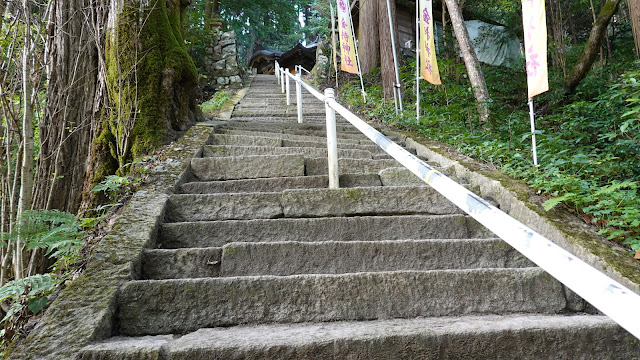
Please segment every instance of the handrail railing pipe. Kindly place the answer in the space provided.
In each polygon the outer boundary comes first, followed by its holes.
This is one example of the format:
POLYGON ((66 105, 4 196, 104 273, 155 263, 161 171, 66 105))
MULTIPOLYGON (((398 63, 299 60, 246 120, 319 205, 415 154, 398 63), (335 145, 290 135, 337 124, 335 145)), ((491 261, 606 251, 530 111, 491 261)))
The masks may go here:
POLYGON ((280 73, 280 67, 278 62, 276 60, 274 63, 274 71, 276 78, 278 82, 279 85, 281 80, 280 73))
POLYGON ((296 65, 296 72, 301 72, 303 71, 310 75, 311 73, 310 71, 306 69, 301 65, 296 65))
POLYGON ((285 81, 286 79, 286 104, 289 105, 291 104, 290 97, 290 75, 289 70, 287 67, 285 70, 286 76, 287 74, 285 81))
POLYGON ((621 326, 634 336, 640 340, 640 296, 624 286, 505 213, 441 173, 376 130, 350 111, 335 101, 333 89, 326 89, 324 95, 297 78, 295 80, 317 98, 325 103, 327 127, 327 138, 330 188, 338 188, 337 141, 335 123, 335 112, 340 115, 413 173, 472 217, 555 278, 621 326))
POLYGON ((339 188, 338 152, 337 149, 337 135, 335 111, 332 105, 331 101, 335 102, 334 97, 335 94, 333 89, 329 88, 324 91, 326 118, 327 146, 328 152, 328 165, 329 189, 335 189, 339 188))
POLYGON ((303 104, 302 103, 302 88, 301 84, 302 82, 301 78, 301 74, 300 72, 296 72, 296 99, 297 107, 298 123, 303 123, 302 112, 303 114, 302 108, 303 104))
POLYGON ((284 69, 282 67, 278 68, 280 69, 281 87, 281 92, 284 93, 285 93, 285 78, 284 80, 285 73, 284 69))

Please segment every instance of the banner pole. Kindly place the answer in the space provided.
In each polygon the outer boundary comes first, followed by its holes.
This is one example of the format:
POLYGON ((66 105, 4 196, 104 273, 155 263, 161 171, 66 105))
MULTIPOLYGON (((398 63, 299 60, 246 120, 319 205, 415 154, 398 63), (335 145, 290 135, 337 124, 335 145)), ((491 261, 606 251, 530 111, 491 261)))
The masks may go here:
MULTIPOLYGON (((349 16, 351 25, 352 32, 354 39, 354 48, 357 62, 358 66, 360 80, 362 92, 363 100, 365 104, 366 102, 366 94, 363 81, 362 70, 360 62, 360 60, 358 52, 358 47, 356 41, 355 29, 354 29, 352 16, 349 16)), ((347 0, 347 9, 351 9, 349 0, 348 2, 347 0)))
POLYGON ((419 124, 420 122, 420 88, 419 84, 420 78, 420 47, 419 43, 420 33, 420 21, 419 2, 420 1, 416 0, 416 123, 419 124))
POLYGON ((529 100, 530 120, 531 124, 532 142, 533 156, 534 166, 538 167, 537 154, 537 148, 535 131, 535 127, 534 108, 533 98, 530 98, 529 100))
POLYGON ((335 27, 335 14, 334 9, 332 3, 330 3, 331 16, 332 32, 332 59, 335 71, 336 81, 336 90, 338 87, 338 71, 336 58, 337 56, 337 50, 335 47, 336 42, 335 39, 336 28, 335 27))
POLYGON ((389 21, 390 31, 394 63, 396 82, 393 87, 394 87, 394 96, 396 99, 396 115, 398 112, 398 106, 401 112, 403 109, 400 87, 400 82, 398 64, 396 49, 395 38, 393 28, 392 15, 390 5, 390 0, 387 0, 387 5, 389 21))

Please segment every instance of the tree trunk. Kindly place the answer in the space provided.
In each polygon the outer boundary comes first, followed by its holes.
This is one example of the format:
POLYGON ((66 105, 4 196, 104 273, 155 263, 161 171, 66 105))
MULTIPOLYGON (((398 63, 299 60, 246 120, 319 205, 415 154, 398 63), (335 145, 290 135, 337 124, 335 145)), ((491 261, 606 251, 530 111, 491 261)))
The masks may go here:
POLYGON ((628 0, 628 4, 630 16, 630 19, 632 26, 637 57, 640 59, 640 0, 628 0))
POLYGON ((463 19, 461 10, 458 4, 457 0, 445 0, 446 2, 452 24, 465 64, 477 103, 477 109, 480 117, 479 118, 481 122, 486 122, 490 120, 490 115, 487 102, 489 99, 489 94, 482 71, 463 19))
POLYGON ((83 187, 89 167, 89 155, 91 144, 94 139, 101 111, 105 101, 105 80, 99 76, 99 69, 105 65, 100 58, 101 49, 104 45, 104 35, 101 30, 106 19, 107 3, 103 0, 54 0, 49 19, 49 33, 47 37, 46 55, 48 85, 43 119, 40 124, 40 142, 41 146, 38 164, 37 184, 38 188, 35 204, 37 208, 55 209, 75 213, 79 208, 82 198, 83 187))
POLYGON ((368 74, 371 70, 373 68, 379 65, 380 59, 380 39, 378 31, 378 0, 370 0, 368 1, 363 1, 360 5, 359 30, 360 35, 358 39, 359 48, 358 51, 360 59, 361 69, 362 74, 368 74))
POLYGON ((568 6, 568 13, 567 13, 570 29, 571 36, 573 43, 573 45, 577 45, 578 41, 575 26, 573 20, 573 14, 571 10, 571 5, 570 3, 566 6, 568 6))
POLYGON ((109 105, 101 121, 91 153, 91 180, 85 184, 85 192, 104 179, 104 176, 117 172, 121 175, 127 174, 130 169, 124 166, 156 147, 174 139, 179 132, 186 129, 187 124, 196 120, 196 107, 197 71, 193 62, 187 53, 183 35, 183 17, 187 2, 183 0, 125 1, 111 0, 112 5, 108 15, 105 45, 105 75, 109 105))
POLYGON ((586 76, 594 62, 600 51, 602 43, 611 19, 616 12, 619 4, 621 0, 607 0, 600 12, 591 30, 590 36, 580 57, 574 66, 565 84, 566 93, 573 93, 580 82, 586 76))
POLYGON ((558 66, 562 69, 564 79, 567 75, 566 56, 566 46, 564 36, 565 36, 564 21, 562 10, 562 4, 557 1, 551 1, 549 7, 551 32, 555 50, 552 54, 553 65, 558 66))
MULTIPOLYGON (((389 22, 389 18, 387 6, 387 0, 378 0, 378 30, 380 42, 381 78, 382 77, 383 92, 385 97, 394 97, 394 92, 393 88, 396 81, 395 72, 395 68, 393 52, 389 22)), ((397 33, 397 26, 395 1, 391 1, 390 0, 393 26, 393 31, 396 43, 396 45, 398 40, 397 33)))
MULTIPOLYGON (((32 52, 31 25, 30 17, 31 13, 30 0, 23 0, 23 8, 25 20, 25 26, 22 71, 23 99, 23 155, 20 185, 20 194, 18 206, 18 217, 26 210, 31 210, 33 177, 34 140, 33 117, 33 90, 31 80, 31 56, 32 52)), ((19 236, 16 243, 14 259, 14 275, 15 279, 19 279, 23 277, 24 267, 23 254, 23 238, 19 236)))

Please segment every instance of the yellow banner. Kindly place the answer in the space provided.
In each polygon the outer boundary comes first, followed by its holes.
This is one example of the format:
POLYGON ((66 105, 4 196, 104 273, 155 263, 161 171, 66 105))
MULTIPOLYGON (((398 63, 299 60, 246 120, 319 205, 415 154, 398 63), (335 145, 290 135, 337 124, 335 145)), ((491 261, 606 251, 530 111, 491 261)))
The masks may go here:
POLYGON ((528 88, 528 96, 530 99, 539 94, 549 90, 548 79, 547 54, 547 36, 546 23, 545 4, 544 0, 522 0, 523 20, 525 42, 526 65, 528 88))
POLYGON ((356 51, 354 43, 354 38, 352 28, 352 21, 349 0, 338 0, 338 26, 340 37, 341 63, 341 70, 351 73, 358 74, 359 72, 356 55, 356 51))
POLYGON ((419 6, 422 11, 418 14, 420 22, 420 73, 422 78, 431 83, 437 85, 441 84, 436 55, 434 29, 434 24, 432 6, 432 0, 420 0, 419 6))

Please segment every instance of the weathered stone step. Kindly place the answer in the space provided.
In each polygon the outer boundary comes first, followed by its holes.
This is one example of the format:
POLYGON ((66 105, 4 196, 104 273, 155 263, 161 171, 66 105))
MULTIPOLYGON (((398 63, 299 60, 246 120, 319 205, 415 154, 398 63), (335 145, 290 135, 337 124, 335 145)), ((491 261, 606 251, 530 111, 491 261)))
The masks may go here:
MULTIPOLYGON (((283 110, 282 108, 279 109, 260 111, 244 109, 246 110, 234 110, 233 115, 240 117, 261 117, 266 116, 279 117, 283 117, 287 116, 292 117, 297 117, 297 111, 294 106, 293 108, 283 110)), ((318 116, 322 116, 326 115, 325 111, 323 108, 322 110, 310 111, 303 111, 303 115, 318 116)))
POLYGON ((120 334, 134 336, 189 332, 205 327, 231 326, 240 324, 276 322, 283 323, 343 321, 501 313, 558 313, 566 309, 567 303, 563 286, 540 268, 437 270, 431 271, 404 271, 326 275, 264 276, 216 278, 130 281, 123 286, 118 299, 119 309, 117 316, 120 334))
POLYGON ((191 161, 191 170, 193 175, 201 181, 226 180, 260 178, 305 176, 305 165, 304 157, 300 155, 264 155, 262 156, 243 156, 223 157, 193 158, 191 161))
MULTIPOLYGON (((235 116, 228 123, 234 128, 246 128, 255 129, 262 128, 265 126, 275 129, 292 128, 290 129, 307 128, 312 127, 320 129, 324 129, 325 124, 324 117, 317 117, 312 123, 306 120, 312 120, 306 117, 303 124, 297 124, 297 118, 291 117, 286 118, 267 116, 260 118, 251 118, 235 116)), ((338 132, 347 130, 351 132, 358 131, 354 126, 344 121, 337 123, 336 127, 338 132)))
POLYGON ((536 266, 500 239, 437 239, 430 240, 354 241, 350 242, 330 241, 311 243, 300 242, 244 243, 231 243, 214 248, 164 249, 149 249, 144 251, 142 259, 142 279, 163 279, 271 275, 284 276, 302 274, 330 274, 408 270, 427 270, 530 267, 536 266))
MULTIPOLYGON (((265 137, 277 138, 285 140, 312 141, 317 141, 326 143, 326 131, 319 132, 313 135, 289 134, 278 132, 250 131, 220 129, 220 132, 229 135, 265 137)), ((362 134, 358 136, 342 137, 338 133, 338 143, 353 144, 376 145, 372 141, 362 134)), ((401 146, 405 146, 404 142, 397 139, 393 140, 401 146)))
MULTIPOLYGON (((382 159, 378 160, 372 159, 361 159, 339 158, 338 161, 339 172, 360 173, 377 173, 384 169, 398 166, 399 164, 395 159, 382 159)), ((326 175, 328 172, 328 161, 326 157, 319 158, 305 158, 305 175, 326 175)))
POLYGON ((212 247, 220 247, 229 242, 259 242, 292 241, 312 242, 323 241, 363 241, 413 239, 455 239, 491 237, 490 233, 476 221, 466 216, 457 215, 413 215, 391 216, 367 216, 318 218, 238 220, 173 223, 162 224, 157 241, 157 248, 212 247))
MULTIPOLYGON (((290 189, 313 188, 328 188, 328 176, 317 175, 317 176, 286 177, 234 180, 198 182, 193 182, 182 184, 179 189, 179 193, 197 194, 220 193, 253 192, 278 192, 290 189)), ((363 187, 380 186, 382 185, 378 174, 371 173, 369 174, 346 174, 340 175, 340 187, 363 187)))
POLYGON ((585 315, 558 315, 515 314, 511 315, 475 315, 456 317, 381 320, 354 322, 249 325, 226 328, 205 328, 180 337, 165 335, 138 337, 116 337, 84 348, 80 356, 83 360, 161 359, 171 360, 248 359, 277 359, 281 360, 316 359, 394 359, 403 360, 510 359, 530 360, 551 359, 592 359, 607 360, 636 359, 640 348, 637 340, 605 316, 585 315))
MULTIPOLYGON (((277 102, 271 101, 266 101, 262 99, 257 99, 247 102, 241 102, 233 109, 240 112, 247 111, 253 111, 258 112, 262 110, 267 112, 276 111, 282 111, 283 109, 290 110, 292 107, 297 113, 297 104, 295 98, 291 99, 291 104, 287 108, 286 102, 286 98, 285 98, 277 102)), ((310 99, 306 99, 307 101, 303 97, 303 114, 311 112, 317 113, 321 112, 324 113, 326 109, 324 103, 316 101, 309 101, 310 99)))
MULTIPOLYGON (((259 146, 280 147, 312 147, 326 149, 327 145, 326 138, 303 136, 283 134, 279 134, 276 136, 253 136, 239 135, 215 134, 211 137, 213 145, 259 146)), ((376 145, 368 141, 364 141, 348 139, 338 139, 338 147, 342 149, 355 149, 368 151, 376 154, 385 153, 382 149, 376 145)))
MULTIPOLYGON (((225 145, 208 145, 203 147, 203 157, 230 156, 257 155, 302 155, 306 157, 327 157, 327 149, 315 147, 287 147, 265 146, 247 146, 225 145)), ((348 158, 359 158, 372 159, 373 155, 368 150, 348 149, 338 149, 338 156, 348 158)))
MULTIPOLYGON (((314 138, 321 138, 326 139, 326 132, 324 128, 320 129, 310 129, 306 130, 300 129, 301 130, 294 129, 286 131, 286 130, 273 129, 270 131, 267 129, 253 130, 239 129, 235 129, 231 127, 223 128, 216 129, 216 133, 221 133, 233 135, 260 136, 278 137, 282 135, 289 136, 310 136, 314 138)), ((358 140, 368 142, 372 142, 366 136, 361 133, 354 132, 350 133, 341 132, 336 134, 339 139, 358 140)))
POLYGON ((210 248, 195 248, 173 249, 145 249, 142 254, 142 262, 141 277, 144 279, 163 279, 186 278, 193 278, 216 277, 220 276, 220 268, 221 264, 222 248, 218 247, 210 248))
POLYGON ((215 220, 288 218, 309 217, 352 216, 376 214, 381 215, 399 215, 422 214, 438 215, 451 214, 462 214, 462 211, 430 187, 384 187, 379 186, 338 189, 293 189, 280 192, 264 192, 217 194, 180 194, 172 195, 168 202, 165 222, 208 221, 215 220))

